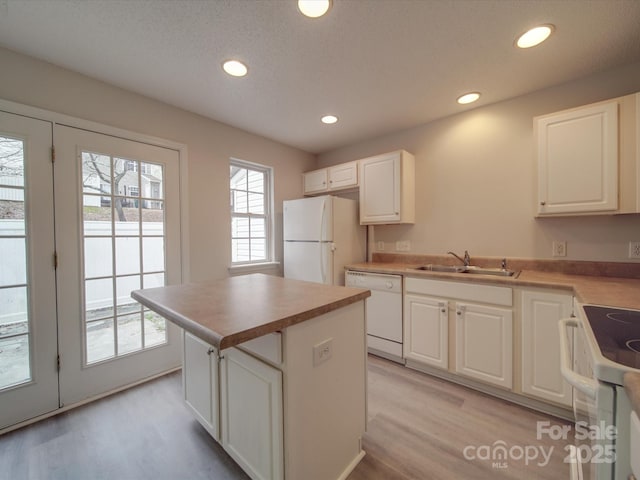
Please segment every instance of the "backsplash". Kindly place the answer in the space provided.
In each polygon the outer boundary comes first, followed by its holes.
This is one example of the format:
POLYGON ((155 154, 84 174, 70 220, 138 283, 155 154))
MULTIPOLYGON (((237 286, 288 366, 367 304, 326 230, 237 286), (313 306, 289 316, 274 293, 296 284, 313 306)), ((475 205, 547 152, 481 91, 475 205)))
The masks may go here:
MULTIPOLYGON (((606 262, 559 260, 547 260, 512 258, 507 258, 507 267, 512 270, 532 270, 568 274, 628 278, 640 279, 640 263, 606 262)), ((450 255, 420 255, 374 252, 372 258, 372 262, 389 263, 396 263, 421 265, 428 264, 455 265, 461 263, 450 255)), ((500 268, 502 258, 496 257, 486 257, 472 256, 471 261, 472 265, 495 268, 500 268)))

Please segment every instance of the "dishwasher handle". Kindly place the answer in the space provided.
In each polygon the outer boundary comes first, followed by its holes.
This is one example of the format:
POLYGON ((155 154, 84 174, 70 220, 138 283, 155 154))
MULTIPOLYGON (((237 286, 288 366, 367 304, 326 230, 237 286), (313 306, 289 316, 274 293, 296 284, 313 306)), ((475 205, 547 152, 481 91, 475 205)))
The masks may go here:
POLYGON ((569 350, 569 338, 567 332, 568 327, 578 328, 578 321, 574 318, 568 318, 559 320, 560 347, 561 361, 561 372, 564 379, 575 388, 590 398, 596 399, 598 388, 598 381, 593 378, 587 377, 579 374, 573 370, 569 350))

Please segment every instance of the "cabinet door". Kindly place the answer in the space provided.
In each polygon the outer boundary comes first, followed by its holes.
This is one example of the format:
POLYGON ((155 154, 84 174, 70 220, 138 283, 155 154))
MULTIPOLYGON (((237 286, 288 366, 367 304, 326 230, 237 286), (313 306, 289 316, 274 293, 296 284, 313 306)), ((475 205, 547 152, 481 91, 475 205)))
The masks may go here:
POLYGON ((327 169, 315 170, 317 171, 308 172, 303 174, 303 188, 304 194, 311 194, 323 192, 326 192, 328 188, 327 177, 327 169))
POLYGON ((357 187, 358 185, 358 162, 351 162, 337 165, 328 168, 329 189, 334 190, 357 187))
POLYGON ((538 211, 539 215, 612 211, 618 209, 618 103, 614 101, 538 118, 536 127, 538 138, 538 211))
POLYGON ((524 291, 522 295, 522 391, 527 394, 568 406, 572 405, 572 389, 564 380, 560 371, 560 342, 557 331, 559 319, 570 317, 572 310, 572 296, 548 292, 524 291))
POLYGON ((221 363, 221 396, 222 446, 252 479, 282 479, 284 475, 283 428, 282 373, 276 369, 235 348, 230 348, 223 351, 221 363))
POLYGON ((400 153, 396 152, 390 154, 382 155, 361 160, 360 166, 362 179, 360 187, 360 224, 375 223, 392 223, 400 221, 400 211, 401 203, 400 192, 401 176, 400 153))
POLYGON ((405 318, 404 339, 404 357, 422 363, 444 369, 448 369, 448 302, 445 300, 417 295, 406 294, 404 300, 405 318))
POLYGON ((196 418, 215 439, 219 441, 219 395, 218 362, 216 350, 208 344, 185 331, 184 336, 183 363, 183 391, 186 404, 192 411, 196 418))
POLYGON ((512 385, 512 311, 507 309, 464 303, 456 303, 456 372, 479 380, 506 388, 511 389, 512 385))

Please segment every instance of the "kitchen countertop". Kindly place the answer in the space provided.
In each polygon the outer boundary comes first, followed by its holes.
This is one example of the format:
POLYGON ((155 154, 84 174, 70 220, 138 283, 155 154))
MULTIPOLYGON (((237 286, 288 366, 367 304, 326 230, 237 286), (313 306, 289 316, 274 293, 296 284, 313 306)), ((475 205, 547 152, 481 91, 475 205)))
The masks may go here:
POLYGON ((638 416, 640 416, 640 373, 632 372, 628 372, 624 374, 623 381, 626 391, 631 403, 632 407, 635 411, 638 416))
POLYGON ((133 291, 131 295, 137 301, 210 344, 221 350, 313 318, 364 299, 370 296, 370 291, 356 288, 339 287, 287 279, 261 274, 251 274, 213 281, 162 287, 133 291))
POLYGON ((574 293, 580 303, 612 306, 620 308, 640 309, 640 279, 634 278, 625 278, 589 275, 579 275, 555 272, 531 270, 521 270, 518 274, 511 277, 457 273, 448 273, 417 270, 415 268, 423 264, 392 262, 369 262, 347 265, 345 269, 377 273, 396 274, 414 277, 496 284, 506 286, 549 288, 563 289, 574 293))

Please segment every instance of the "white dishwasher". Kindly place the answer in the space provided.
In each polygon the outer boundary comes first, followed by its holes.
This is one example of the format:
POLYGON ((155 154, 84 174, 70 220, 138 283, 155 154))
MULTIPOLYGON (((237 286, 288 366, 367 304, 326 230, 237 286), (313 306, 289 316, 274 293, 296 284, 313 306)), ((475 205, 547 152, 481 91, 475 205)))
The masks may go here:
POLYGON ((352 271, 347 271, 345 277, 345 284, 352 287, 363 288, 371 290, 371 296, 367 298, 366 303, 367 344, 370 353, 404 364, 403 349, 402 276, 352 271))

